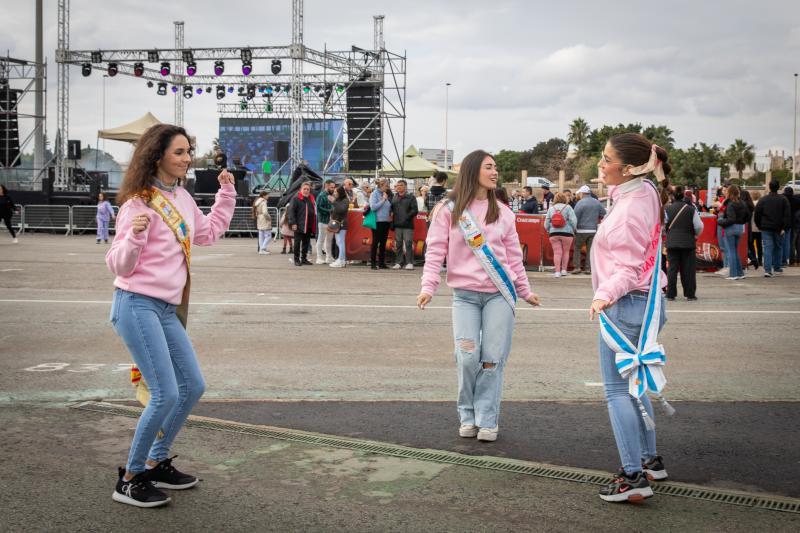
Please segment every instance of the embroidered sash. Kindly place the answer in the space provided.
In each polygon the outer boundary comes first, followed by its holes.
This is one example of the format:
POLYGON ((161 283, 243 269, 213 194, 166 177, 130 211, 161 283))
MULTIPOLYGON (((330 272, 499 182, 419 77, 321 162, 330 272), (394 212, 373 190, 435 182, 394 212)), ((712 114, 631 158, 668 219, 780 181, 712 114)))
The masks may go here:
MULTIPOLYGON (((465 209, 462 213, 458 223, 467 245, 472 251, 492 281, 514 312, 517 298, 516 291, 509 275, 499 261, 483 235, 478 225, 469 211, 465 209)), ((451 201, 446 204, 451 213, 455 204, 451 201)))

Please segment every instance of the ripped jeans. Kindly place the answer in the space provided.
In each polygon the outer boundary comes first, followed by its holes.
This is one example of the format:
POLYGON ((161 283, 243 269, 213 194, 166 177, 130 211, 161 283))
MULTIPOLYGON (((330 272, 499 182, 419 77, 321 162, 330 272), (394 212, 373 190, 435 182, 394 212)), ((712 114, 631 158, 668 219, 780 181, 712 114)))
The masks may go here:
POLYGON ((505 365, 511 348, 514 322, 514 312, 499 292, 487 293, 454 288, 452 313, 455 344, 455 355, 458 377, 458 410, 461 424, 474 425, 483 428, 493 428, 498 426, 500 405, 505 365))

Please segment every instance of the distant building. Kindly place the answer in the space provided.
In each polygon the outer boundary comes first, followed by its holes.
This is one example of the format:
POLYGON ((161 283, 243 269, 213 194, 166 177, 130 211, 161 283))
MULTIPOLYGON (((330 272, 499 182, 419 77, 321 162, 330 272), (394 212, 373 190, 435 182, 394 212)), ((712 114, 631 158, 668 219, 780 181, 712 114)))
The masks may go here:
MULTIPOLYGON (((443 168, 445 167, 445 150, 442 149, 419 148, 419 153, 422 158, 443 168)), ((447 170, 453 170, 453 150, 447 150, 447 170)))

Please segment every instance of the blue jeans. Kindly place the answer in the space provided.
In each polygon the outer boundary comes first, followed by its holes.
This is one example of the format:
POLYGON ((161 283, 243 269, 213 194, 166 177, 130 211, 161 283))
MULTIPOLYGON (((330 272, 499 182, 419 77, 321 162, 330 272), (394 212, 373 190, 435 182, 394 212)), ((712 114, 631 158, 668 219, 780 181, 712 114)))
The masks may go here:
POLYGON ((149 389, 151 398, 138 421, 126 466, 127 472, 138 473, 145 470, 145 460, 161 461, 167 458, 172 442, 205 389, 205 383, 193 348, 185 330, 175 314, 176 306, 152 297, 117 289, 114 294, 110 320, 115 330, 127 346, 149 389))
MULTIPOLYGON (((647 430, 642 419, 636 400, 629 393, 629 381, 622 378, 616 368, 615 353, 599 335, 599 343, 600 365, 609 415, 619 454, 625 472, 631 474, 642 470, 641 463, 656 456, 656 430, 647 430)), ((633 344, 637 345, 647 300, 646 294, 630 293, 622 297, 612 306, 606 309, 607 316, 628 338, 633 344)), ((653 417, 652 405, 646 394, 640 398, 649 415, 653 417)), ((660 330, 666 321, 664 302, 662 297, 662 312, 660 330)))
POLYGON ((500 406, 505 364, 511 348, 514 320, 514 311, 499 292, 486 293, 454 288, 452 313, 458 381, 458 410, 461 424, 478 426, 482 428, 493 428, 498 426, 500 406))
POLYGON ((335 236, 336 244, 339 250, 337 260, 342 263, 346 263, 346 242, 345 244, 347 230, 343 229, 336 233, 335 236))
POLYGON ((782 272, 782 258, 783 238, 778 232, 762 230, 762 241, 764 253, 763 262, 764 269, 767 274, 773 271, 782 272))
POLYGON ((739 224, 735 224, 725 228, 726 249, 724 253, 730 254, 727 263, 730 269, 729 276, 732 277, 736 277, 743 276, 744 274, 738 250, 739 243, 741 239, 743 231, 743 225, 739 224))
POLYGON ((729 268, 728 259, 727 244, 727 240, 724 235, 724 230, 721 226, 717 225, 717 240, 719 247, 722 253, 723 268, 729 268))
POLYGON ((783 239, 782 252, 781 260, 783 265, 787 265, 790 263, 793 240, 793 232, 790 228, 784 231, 783 239))

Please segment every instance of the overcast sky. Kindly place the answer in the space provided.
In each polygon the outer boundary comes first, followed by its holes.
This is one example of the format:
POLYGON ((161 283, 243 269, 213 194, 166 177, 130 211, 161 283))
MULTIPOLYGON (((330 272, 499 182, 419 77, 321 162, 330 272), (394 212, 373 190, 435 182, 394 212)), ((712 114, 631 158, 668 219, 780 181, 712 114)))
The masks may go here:
MULTIPOLYGON (((795 73, 800 71, 800 0, 708 0, 649 2, 636 0, 539 2, 535 1, 349 0, 345 2, 305 0, 305 44, 312 48, 348 49, 351 45, 372 48, 374 14, 384 14, 386 49, 408 55, 407 144, 436 149, 444 146, 445 82, 451 82, 449 97, 449 147, 455 150, 456 162, 472 149, 526 149, 553 136, 566 137, 569 123, 580 115, 593 127, 624 122, 665 124, 672 128, 679 147, 702 141, 726 145, 742 137, 763 153, 769 148, 792 150, 795 73)), ((173 20, 184 20, 186 47, 287 46, 291 40, 291 0, 164 1, 160 0, 71 0, 71 49, 172 48, 174 41, 173 20)), ((164 122, 173 120, 173 98, 158 96, 140 80, 119 76, 107 80, 106 127, 127 123, 149 110, 164 122)), ((95 146, 97 130, 102 127, 102 76, 96 70, 90 78, 81 77, 79 67, 71 67, 70 137, 95 146)), ((34 59, 34 0, 0 0, 0 51, 22 59, 34 59)), ((215 97, 207 95, 185 102, 185 126, 197 137, 200 151, 206 151, 218 133, 215 97)), ((56 138, 56 88, 57 2, 45 0, 45 53, 48 59, 48 136, 56 138)), ((124 143, 107 141, 106 148, 120 160, 127 160, 131 149, 124 143)))

